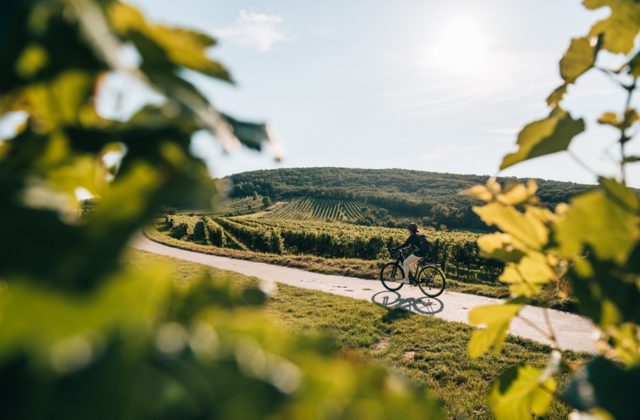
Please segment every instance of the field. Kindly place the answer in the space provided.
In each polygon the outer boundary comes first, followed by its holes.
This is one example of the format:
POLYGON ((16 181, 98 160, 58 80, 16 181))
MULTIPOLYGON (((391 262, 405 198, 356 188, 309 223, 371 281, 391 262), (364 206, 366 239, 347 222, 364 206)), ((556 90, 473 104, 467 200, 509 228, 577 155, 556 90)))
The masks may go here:
POLYGON ((292 200, 281 205, 266 213, 264 217, 270 219, 310 220, 327 221, 350 221, 352 222, 365 221, 368 216, 375 216, 385 211, 384 210, 364 202, 351 200, 343 200, 321 199, 305 197, 292 200))
MULTIPOLYGON (((208 211, 204 212, 200 210, 184 211, 187 214, 199 215, 203 214, 225 216, 233 216, 254 213, 264 209, 268 203, 264 198, 258 194, 254 194, 246 197, 233 199, 223 198, 216 203, 215 210, 212 212, 208 211)), ((176 211, 172 209, 171 213, 176 213, 176 211)))
MULTIPOLYGON (((491 354, 476 360, 468 359, 466 348, 472 328, 460 324, 443 321, 436 318, 420 316, 397 310, 390 310, 370 303, 308 290, 279 285, 277 293, 270 297, 264 310, 267 317, 293 332, 310 334, 323 333, 332 337, 336 346, 345 357, 364 363, 380 363, 397 370, 415 382, 426 385, 442 402, 450 418, 490 418, 490 411, 486 403, 486 396, 492 380, 507 367, 519 363, 529 363, 535 366, 544 366, 548 348, 527 340, 509 337, 503 351, 497 355, 491 354)), ((255 281, 242 275, 204 267, 199 265, 152 255, 141 251, 132 251, 128 258, 129 263, 137 266, 162 261, 170 261, 178 280, 188 282, 206 269, 210 271, 214 279, 221 276, 231 276, 238 288, 255 281)), ((568 411, 567 407, 555 401, 547 418, 566 418, 568 411)), ((562 373, 558 379, 562 383, 566 382, 567 375, 562 373)), ((575 360, 582 356, 569 353, 569 358, 575 360)))

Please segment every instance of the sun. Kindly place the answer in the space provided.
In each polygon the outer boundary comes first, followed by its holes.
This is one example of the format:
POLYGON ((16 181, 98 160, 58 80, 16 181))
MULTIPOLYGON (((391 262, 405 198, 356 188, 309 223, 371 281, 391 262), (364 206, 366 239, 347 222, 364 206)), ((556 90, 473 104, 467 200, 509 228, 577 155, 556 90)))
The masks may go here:
POLYGON ((488 61, 487 56, 489 45, 487 34, 483 27, 474 19, 467 17, 457 17, 444 22, 429 40, 425 64, 431 67, 436 67, 448 72, 459 75, 470 75, 484 69, 488 61))

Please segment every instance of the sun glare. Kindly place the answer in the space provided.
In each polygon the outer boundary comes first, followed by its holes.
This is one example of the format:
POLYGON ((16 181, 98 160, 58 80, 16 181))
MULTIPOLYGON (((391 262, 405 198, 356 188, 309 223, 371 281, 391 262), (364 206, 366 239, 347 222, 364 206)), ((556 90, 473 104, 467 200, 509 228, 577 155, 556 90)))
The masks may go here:
POLYGON ((487 62, 486 55, 489 46, 487 36, 480 24, 469 18, 458 17, 444 23, 429 41, 428 52, 425 61, 428 66, 437 67, 451 73, 462 75, 470 75, 484 68, 487 62))

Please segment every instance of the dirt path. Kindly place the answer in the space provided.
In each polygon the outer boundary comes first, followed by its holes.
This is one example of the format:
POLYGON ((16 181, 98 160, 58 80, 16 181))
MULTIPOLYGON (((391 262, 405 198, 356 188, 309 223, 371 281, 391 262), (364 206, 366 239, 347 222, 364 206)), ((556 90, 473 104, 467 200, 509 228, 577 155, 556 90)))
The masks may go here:
MULTIPOLYGON (((398 307, 415 313, 434 316, 450 321, 468 323, 468 313, 471 308, 482 305, 502 302, 498 299, 447 291, 437 298, 426 298, 417 287, 405 285, 399 292, 388 292, 380 282, 348 277, 315 273, 293 268, 205 254, 171 247, 154 242, 141 235, 131 244, 135 248, 153 253, 235 272, 265 280, 365 300, 391 308, 398 307)), ((577 315, 548 309, 553 329, 562 348, 577 351, 594 352, 593 337, 594 328, 590 321, 577 315)), ((528 306, 521 311, 521 317, 512 322, 510 333, 549 345, 549 341, 526 321, 545 329, 543 308, 528 306)))

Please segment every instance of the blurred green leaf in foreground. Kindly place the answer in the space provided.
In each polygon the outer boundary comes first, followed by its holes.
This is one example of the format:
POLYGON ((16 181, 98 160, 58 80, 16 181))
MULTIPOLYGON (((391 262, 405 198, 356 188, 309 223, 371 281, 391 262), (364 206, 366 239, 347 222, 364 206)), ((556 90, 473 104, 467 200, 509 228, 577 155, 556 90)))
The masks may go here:
POLYGON ((501 231, 480 238, 477 243, 483 255, 503 261, 507 264, 500 280, 508 284, 512 299, 504 304, 475 308, 470 313, 470 322, 485 328, 475 331, 469 344, 469 354, 478 358, 492 348, 499 349, 510 322, 519 315, 519 308, 544 291, 561 295, 572 294, 578 303, 580 313, 590 318, 599 330, 595 345, 600 354, 584 366, 573 365, 565 358, 548 313, 542 325, 533 325, 554 346, 546 369, 542 370, 527 366, 514 367, 501 374, 488 397, 495 416, 500 419, 527 418, 546 414, 551 398, 558 398, 574 407, 576 418, 605 418, 636 419, 640 412, 637 391, 640 387, 640 207, 639 192, 627 186, 626 165, 637 164, 638 157, 627 153, 627 145, 638 131, 638 111, 632 106, 639 73, 638 37, 640 30, 640 3, 633 0, 584 0, 584 6, 589 9, 610 8, 609 16, 595 24, 586 36, 573 39, 560 62, 560 74, 564 83, 549 95, 547 102, 551 110, 549 116, 525 126, 517 137, 517 151, 505 155, 500 170, 540 156, 566 151, 581 166, 597 176, 598 186, 551 210, 542 206, 535 194, 535 183, 501 186, 494 180, 466 191, 468 195, 486 203, 473 209, 487 225, 494 226, 501 231), (583 118, 576 119, 561 107, 565 95, 581 76, 594 70, 610 80, 627 95, 622 112, 605 111, 596 122, 613 128, 619 152, 616 161, 617 176, 599 175, 569 150, 573 138, 587 129, 583 118), (620 55, 624 64, 616 69, 601 66, 599 58, 602 52, 620 55), (563 370, 573 372, 573 379, 566 389, 556 391, 554 376, 563 370), (511 201, 514 191, 519 199, 511 201))
POLYGON ((0 5, 0 116, 17 121, 13 138, 0 140, 0 212, 2 244, 0 255, 0 405, 5 419, 224 418, 441 418, 440 406, 422 390, 381 368, 353 364, 336 355, 324 340, 293 336, 270 324, 255 307, 266 299, 260 288, 236 289, 224 278, 201 277, 188 284, 175 283, 168 268, 122 268, 119 260, 129 241, 162 205, 208 206, 216 191, 204 163, 188 153, 192 133, 206 129, 227 148, 242 145, 257 149, 274 138, 267 125, 241 121, 216 109, 186 76, 185 69, 228 83, 233 79, 223 65, 210 56, 209 50, 217 41, 204 33, 149 22, 136 8, 114 0, 11 0, 0 5), (143 86, 159 100, 143 102, 133 114, 115 118, 98 111, 101 95, 109 94, 111 76, 143 86), (83 217, 81 211, 90 199, 92 211, 83 217))

